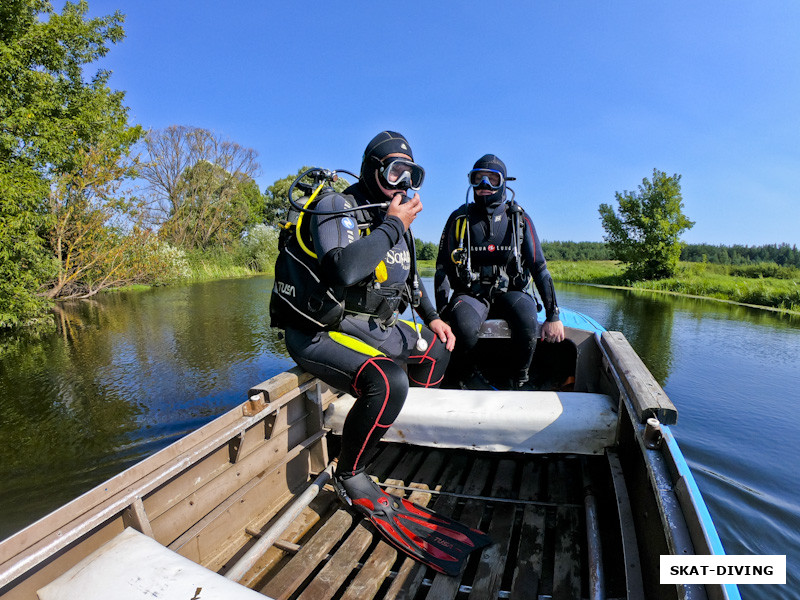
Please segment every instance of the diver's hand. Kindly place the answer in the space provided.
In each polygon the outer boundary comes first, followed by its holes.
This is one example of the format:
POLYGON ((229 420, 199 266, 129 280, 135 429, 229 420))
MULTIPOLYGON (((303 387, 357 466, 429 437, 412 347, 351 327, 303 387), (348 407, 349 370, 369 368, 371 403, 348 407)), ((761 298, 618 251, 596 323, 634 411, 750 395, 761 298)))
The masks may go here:
POLYGON ((560 320, 552 322, 546 321, 541 328, 541 340, 548 342, 562 342, 565 338, 565 333, 563 324, 560 320))
POLYGON ((448 351, 453 351, 455 345, 456 339, 455 335, 452 331, 451 327, 441 319, 436 319, 430 322, 428 326, 445 345, 448 351))
POLYGON ((399 192, 394 195, 390 204, 387 210, 387 216, 397 216, 403 223, 406 231, 409 229, 416 216, 423 208, 419 194, 415 193, 414 198, 407 201, 404 192, 399 192))

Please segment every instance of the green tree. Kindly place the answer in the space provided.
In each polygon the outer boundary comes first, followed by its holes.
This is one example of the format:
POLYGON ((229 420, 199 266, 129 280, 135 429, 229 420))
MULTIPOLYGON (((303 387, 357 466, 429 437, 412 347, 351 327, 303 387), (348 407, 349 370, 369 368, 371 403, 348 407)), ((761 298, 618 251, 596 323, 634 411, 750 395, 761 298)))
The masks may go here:
POLYGON ((40 321, 46 313, 47 304, 42 294, 44 285, 53 275, 57 266, 47 242, 55 220, 49 209, 49 194, 53 178, 76 170, 80 153, 103 137, 111 142, 108 150, 120 154, 142 134, 138 127, 129 127, 123 93, 108 88, 108 71, 86 72, 86 67, 107 53, 110 45, 121 41, 124 36, 122 15, 118 12, 106 17, 87 19, 87 2, 67 2, 61 14, 56 13, 49 2, 42 0, 6 0, 0 4, 0 177, 0 330, 40 321))
POLYGON ((125 155, 117 156, 102 143, 80 153, 75 170, 53 178, 50 195, 50 211, 53 218, 51 233, 51 244, 57 260, 57 275, 48 286, 47 297, 57 299, 87 298, 106 288, 150 282, 165 275, 174 266, 159 246, 158 239, 143 224, 144 217, 140 201, 128 191, 121 189, 127 179, 133 177, 136 161, 125 155))
POLYGON ((614 258, 627 264, 626 275, 632 279, 657 279, 669 277, 675 273, 682 249, 680 234, 694 225, 682 212, 683 206, 679 174, 669 175, 654 168, 652 181, 645 178, 636 193, 627 191, 615 194, 619 207, 619 215, 610 204, 600 204, 599 211, 603 226, 606 232, 605 239, 614 258))
POLYGON ((416 238, 414 239, 416 256, 417 260, 436 260, 438 251, 438 246, 431 242, 425 242, 416 238))
POLYGON ((259 169, 256 151, 224 139, 205 129, 185 126, 171 126, 165 129, 149 132, 145 139, 148 160, 140 168, 141 177, 149 184, 151 222, 160 228, 164 238, 177 245, 189 248, 206 248, 216 245, 224 246, 237 239, 247 227, 260 218, 261 195, 253 179, 259 169))

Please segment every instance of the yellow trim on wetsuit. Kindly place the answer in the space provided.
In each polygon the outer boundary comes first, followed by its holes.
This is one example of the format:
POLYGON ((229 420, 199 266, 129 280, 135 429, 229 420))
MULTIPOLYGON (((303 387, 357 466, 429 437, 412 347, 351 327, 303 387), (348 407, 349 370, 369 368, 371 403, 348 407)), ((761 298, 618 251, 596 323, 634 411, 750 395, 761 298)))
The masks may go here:
POLYGON ((380 356, 385 356, 385 354, 374 348, 365 342, 353 336, 336 331, 329 332, 330 339, 335 342, 357 352, 373 357, 380 356))
MULTIPOLYGON (((305 214, 302 210, 298 217, 296 225, 296 236, 301 249, 313 258, 317 258, 317 254, 307 247, 304 242, 300 233, 300 229, 303 216, 305 214)), ((318 194, 324 186, 325 182, 323 181, 314 191, 303 208, 308 208, 316 198, 318 194)))
POLYGON ((400 321, 406 324, 411 327, 417 331, 417 333, 422 333, 422 324, 402 319, 400 321))

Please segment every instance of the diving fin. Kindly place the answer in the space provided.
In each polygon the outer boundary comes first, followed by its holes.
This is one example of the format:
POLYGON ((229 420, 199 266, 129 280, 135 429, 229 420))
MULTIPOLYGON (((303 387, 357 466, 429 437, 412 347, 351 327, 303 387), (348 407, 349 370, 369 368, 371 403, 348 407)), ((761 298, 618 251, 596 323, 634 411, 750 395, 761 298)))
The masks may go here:
POLYGON ((466 559, 471 552, 489 545, 491 541, 488 535, 412 502, 386 493, 366 473, 362 472, 348 478, 335 478, 334 485, 341 500, 365 516, 389 543, 413 558, 439 572, 452 576, 460 574, 466 563, 466 559))

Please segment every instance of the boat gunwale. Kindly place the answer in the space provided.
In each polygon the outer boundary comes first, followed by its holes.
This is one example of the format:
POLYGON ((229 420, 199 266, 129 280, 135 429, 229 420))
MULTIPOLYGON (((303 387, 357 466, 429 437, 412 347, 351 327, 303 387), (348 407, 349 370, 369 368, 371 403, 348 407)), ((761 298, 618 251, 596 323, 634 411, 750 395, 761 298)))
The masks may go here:
MULTIPOLYGON (((239 434, 255 426, 316 384, 316 380, 312 379, 279 395, 257 413, 246 417, 243 413, 249 403, 239 404, 198 429, 96 486, 13 535, 0 542, 0 589, 7 585, 107 521, 120 514, 136 500, 181 474, 227 443, 239 434), (38 530, 46 530, 45 536, 30 539, 38 530)), ((284 371, 273 379, 283 376, 284 371)))

